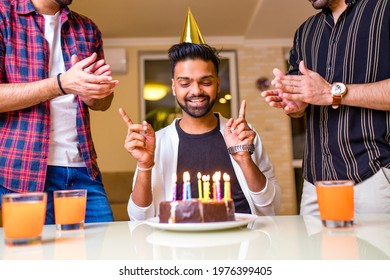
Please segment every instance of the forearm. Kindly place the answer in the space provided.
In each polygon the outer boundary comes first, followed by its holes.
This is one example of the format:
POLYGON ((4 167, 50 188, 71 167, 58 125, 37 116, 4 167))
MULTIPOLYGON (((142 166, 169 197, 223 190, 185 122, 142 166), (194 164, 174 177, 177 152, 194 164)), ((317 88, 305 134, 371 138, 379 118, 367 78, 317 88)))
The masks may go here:
POLYGON ((348 92, 343 98, 341 104, 346 105, 358 107, 368 108, 378 110, 390 110, 390 79, 379 81, 379 82, 364 84, 353 84, 347 85, 348 92))
POLYGON ((6 112, 24 109, 33 106, 51 99, 63 95, 58 85, 55 77, 29 83, 16 83, 10 84, 6 83, 0 84, 0 112, 6 112))
POLYGON ((244 175, 246 181, 249 187, 250 191, 255 192, 259 192, 263 190, 266 185, 267 181, 267 179, 264 174, 260 171, 258 167, 253 161, 249 154, 246 156, 240 156, 238 159, 238 155, 235 159, 238 164, 240 167, 244 175))
POLYGON ((257 215, 276 215, 279 210, 280 206, 280 190, 278 184, 276 180, 273 176, 267 177, 260 170, 254 163, 254 167, 244 167, 243 171, 250 194, 251 199, 255 207, 257 215))
POLYGON ((135 181, 135 182, 132 193, 132 199, 135 204, 139 207, 148 207, 152 202, 153 198, 151 186, 151 180, 152 172, 151 170, 147 171, 141 171, 137 170, 137 175, 135 181))

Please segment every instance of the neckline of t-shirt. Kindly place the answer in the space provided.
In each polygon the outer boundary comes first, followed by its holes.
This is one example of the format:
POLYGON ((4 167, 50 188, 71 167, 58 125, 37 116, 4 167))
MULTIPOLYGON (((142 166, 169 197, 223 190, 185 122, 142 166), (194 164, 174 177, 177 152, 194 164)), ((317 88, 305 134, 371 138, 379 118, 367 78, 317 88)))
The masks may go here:
POLYGON ((194 139, 195 138, 203 138, 211 136, 217 133, 219 133, 220 129, 220 122, 219 115, 217 114, 214 115, 216 116, 218 121, 217 126, 213 129, 207 132, 199 134, 191 134, 186 132, 180 127, 179 123, 181 120, 182 119, 177 119, 175 123, 175 126, 178 133, 180 137, 190 138, 194 139))

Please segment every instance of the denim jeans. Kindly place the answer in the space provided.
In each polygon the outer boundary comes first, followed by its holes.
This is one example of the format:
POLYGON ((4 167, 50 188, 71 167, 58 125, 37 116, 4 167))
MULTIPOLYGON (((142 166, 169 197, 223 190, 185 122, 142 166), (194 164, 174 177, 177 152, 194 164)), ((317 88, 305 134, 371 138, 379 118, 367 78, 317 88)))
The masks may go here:
MULTIPOLYGON (((87 189, 87 201, 85 223, 102 222, 109 222, 114 220, 111 208, 102 183, 101 173, 100 173, 94 181, 89 176, 86 168, 80 167, 82 168, 52 166, 48 166, 44 192, 47 192, 47 207, 45 224, 55 224, 54 213, 53 191, 57 190, 78 189, 87 189)), ((0 194, 3 194, 12 192, 1 186, 0 187, 0 194)))

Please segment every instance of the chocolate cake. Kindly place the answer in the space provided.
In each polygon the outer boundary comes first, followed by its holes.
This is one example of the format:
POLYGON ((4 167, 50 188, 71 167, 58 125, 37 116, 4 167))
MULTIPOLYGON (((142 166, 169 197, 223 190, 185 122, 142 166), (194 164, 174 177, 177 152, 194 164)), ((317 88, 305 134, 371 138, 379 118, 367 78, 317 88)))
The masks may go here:
POLYGON ((160 203, 160 215, 159 213, 160 223, 201 223, 214 222, 233 221, 236 219, 234 215, 235 211, 233 200, 214 200, 204 201, 197 199, 190 200, 164 201, 160 203))

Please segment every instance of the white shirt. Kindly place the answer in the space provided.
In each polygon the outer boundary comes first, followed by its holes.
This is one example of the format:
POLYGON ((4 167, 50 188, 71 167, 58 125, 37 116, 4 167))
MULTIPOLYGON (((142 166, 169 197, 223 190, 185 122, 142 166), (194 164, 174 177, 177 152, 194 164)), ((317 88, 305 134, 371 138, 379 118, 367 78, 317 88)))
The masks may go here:
MULTIPOLYGON (((85 165, 80 155, 78 148, 78 140, 76 126, 76 118, 78 105, 77 103, 76 96, 71 94, 55 98, 50 101, 50 115, 51 119, 49 157, 48 164, 56 166, 84 167, 85 165)), ((58 74, 66 71, 61 48, 61 34, 60 15, 59 12, 54 15, 43 15, 45 19, 45 37, 49 44, 50 51, 49 70, 49 76, 52 77, 58 74)))

